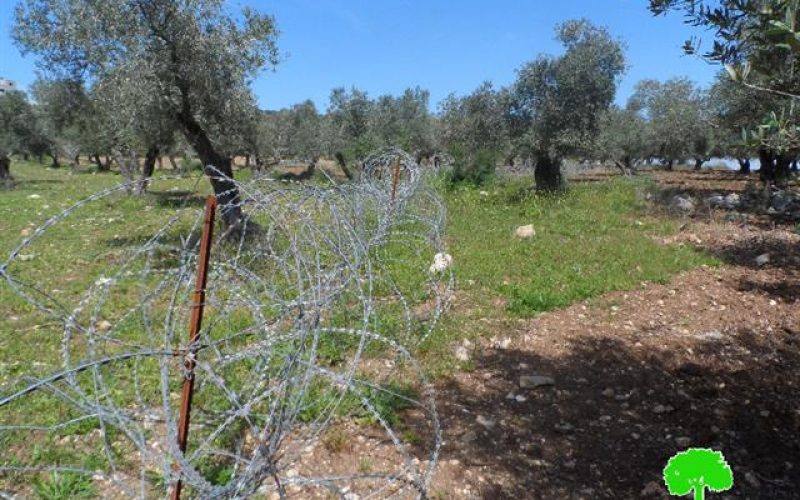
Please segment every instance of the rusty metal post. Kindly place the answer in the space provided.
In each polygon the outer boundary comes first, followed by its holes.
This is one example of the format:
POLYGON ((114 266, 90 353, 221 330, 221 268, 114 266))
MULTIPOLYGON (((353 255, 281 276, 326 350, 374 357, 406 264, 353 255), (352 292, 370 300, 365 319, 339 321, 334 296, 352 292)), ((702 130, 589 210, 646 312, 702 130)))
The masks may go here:
MULTIPOLYGON (((194 382, 195 357, 197 348, 196 344, 199 336, 204 308, 207 278, 216 206, 216 196, 208 196, 206 200, 204 225, 203 226, 193 302, 190 326, 189 344, 185 352, 185 358, 184 365, 187 373, 183 383, 182 398, 178 427, 178 446, 182 453, 186 453, 188 438, 190 415, 193 394, 194 382)), ((172 500, 179 500, 181 495, 182 482, 179 476, 173 487, 171 496, 172 500)))

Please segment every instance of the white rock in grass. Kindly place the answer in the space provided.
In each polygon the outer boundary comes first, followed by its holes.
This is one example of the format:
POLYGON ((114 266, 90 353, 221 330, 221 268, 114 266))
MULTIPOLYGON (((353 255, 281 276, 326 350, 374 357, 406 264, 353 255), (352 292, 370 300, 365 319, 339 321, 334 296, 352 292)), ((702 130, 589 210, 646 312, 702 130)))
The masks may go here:
POLYGON ((41 197, 41 195, 36 194, 32 194, 27 197, 29 199, 40 199, 41 197))
POLYGON ((446 253, 437 253, 434 257, 433 263, 430 267, 429 270, 432 274, 445 271, 447 269, 451 266, 453 260, 452 256, 446 253))
POLYGON ((97 332, 98 331, 103 332, 109 331, 112 327, 113 325, 107 320, 100 320, 96 325, 97 332))
POLYGON ((105 286, 112 283, 114 279, 102 277, 96 280, 95 283, 96 286, 105 286))
POLYGON ((770 258, 770 254, 768 253, 764 253, 766 254, 759 255, 755 260, 756 265, 760 266, 760 267, 765 265, 769 263, 771 259, 770 258))
POLYGON ((691 197, 685 197, 677 195, 672 198, 671 203, 672 207, 680 211, 685 213, 689 213, 694 212, 695 208, 695 204, 691 197))
POLYGON ((533 238, 536 234, 534 226, 531 223, 530 225, 520 226, 515 230, 515 236, 522 239, 528 239, 533 238))

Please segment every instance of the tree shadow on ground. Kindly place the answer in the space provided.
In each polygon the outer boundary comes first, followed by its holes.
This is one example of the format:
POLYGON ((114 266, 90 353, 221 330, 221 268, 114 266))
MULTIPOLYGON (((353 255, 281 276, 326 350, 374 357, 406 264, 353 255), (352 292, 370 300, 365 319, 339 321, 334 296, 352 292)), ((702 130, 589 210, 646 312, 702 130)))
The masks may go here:
MULTIPOLYGON (((757 173, 745 175, 734 172, 723 172, 716 171, 705 173, 669 172, 659 172, 654 176, 659 187, 654 194, 654 200, 661 209, 658 211, 673 215, 688 215, 695 219, 725 218, 734 222, 743 222, 762 229, 770 229, 778 225, 794 226, 797 222, 791 213, 768 213, 770 199, 757 173), (713 196, 726 196, 733 193, 740 194, 742 202, 734 208, 727 208, 709 205, 708 199, 713 196), (680 211, 673 204, 674 196, 690 196, 695 204, 695 209, 690 215, 680 211)), ((786 190, 794 191, 798 190, 798 181, 792 180, 786 190)))
POLYGON ((779 235, 764 233, 760 233, 747 238, 740 238, 714 244, 707 251, 727 263, 752 269, 776 269, 786 271, 795 271, 800 270, 800 259, 798 253, 798 243, 779 235), (758 256, 768 255, 769 260, 765 262, 758 262, 758 256))
POLYGON ((800 488, 800 394, 800 334, 790 328, 775 333, 741 331, 708 339, 688 336, 671 349, 655 349, 610 338, 583 337, 569 345, 569 354, 562 357, 541 356, 527 351, 493 349, 476 360, 476 369, 491 378, 457 376, 441 386, 437 398, 442 409, 447 444, 442 459, 457 459, 469 467, 483 468, 483 498, 637 498, 641 496, 667 497, 660 475, 670 456, 689 447, 709 447, 723 452, 735 473, 735 488, 718 498, 795 498, 800 488), (520 375, 540 374, 553 377, 555 385, 528 390, 518 387, 520 375), (488 427, 476 421, 478 414, 494 422, 488 427), (499 481, 493 474, 514 478, 509 482, 499 481))
POLYGON ((790 279, 779 280, 768 282, 744 278, 740 281, 739 290, 743 292, 758 291, 776 299, 780 299, 789 302, 795 302, 800 296, 800 276, 795 275, 790 279))
POLYGON ((750 237, 718 242, 706 247, 706 251, 724 262, 753 271, 744 274, 740 279, 737 287, 740 292, 761 292, 773 298, 794 303, 800 296, 800 248, 797 242, 789 238, 785 233, 774 232, 772 233, 762 233, 750 237), (769 258, 767 262, 757 260, 765 257, 769 258))

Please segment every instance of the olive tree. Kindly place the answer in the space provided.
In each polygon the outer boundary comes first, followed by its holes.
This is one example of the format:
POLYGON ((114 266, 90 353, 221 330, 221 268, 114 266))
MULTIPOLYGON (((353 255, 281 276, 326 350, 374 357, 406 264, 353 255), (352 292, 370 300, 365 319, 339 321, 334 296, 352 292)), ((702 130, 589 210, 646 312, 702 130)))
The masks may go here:
MULTIPOLYGON (((675 10, 683 12, 687 23, 700 27, 711 33, 713 44, 703 55, 709 61, 723 65, 731 78, 740 85, 759 92, 751 95, 753 104, 760 107, 762 101, 776 96, 794 99, 800 96, 800 23, 798 17, 800 13, 800 2, 793 0, 765 0, 753 1, 731 0, 650 0, 650 10, 659 16, 675 10)), ((749 124, 756 131, 750 135, 751 142, 757 145, 762 166, 759 173, 766 184, 788 175, 788 166, 799 151, 792 141, 785 141, 780 138, 796 135, 798 125, 793 106, 772 110, 762 122, 749 124), (769 137, 777 139, 760 142, 756 142, 769 137)), ((687 53, 697 53, 699 44, 696 38, 687 41, 684 48, 687 53)))
POLYGON ((322 141, 320 137, 321 117, 314 103, 310 99, 292 106, 285 112, 285 117, 283 121, 285 128, 284 134, 286 151, 289 155, 314 162, 321 155, 322 141))
POLYGON ((0 95, 0 188, 10 188, 14 186, 14 182, 10 168, 12 154, 25 150, 25 143, 30 133, 28 121, 32 116, 31 108, 24 93, 11 91, 0 95))
MULTIPOLYGON (((158 106, 156 101, 149 99, 147 95, 137 95, 124 86, 124 82, 132 76, 122 69, 108 75, 95 85, 93 96, 96 118, 105 132, 101 140, 108 145, 132 194, 143 194, 146 190, 153 174, 156 162, 162 151, 171 149, 175 142, 175 131, 174 122, 168 112, 158 106), (143 152, 144 159, 140 167, 139 157, 143 152), (133 182, 138 176, 138 181, 133 182)), ((136 87, 134 92, 147 92, 146 87, 136 87)))
POLYGON ((535 176, 537 189, 550 191, 562 188, 561 161, 567 155, 587 153, 593 143, 600 116, 609 108, 615 96, 618 80, 625 68, 622 43, 614 38, 604 28, 596 26, 586 20, 571 20, 557 26, 557 39, 564 47, 565 53, 558 57, 542 56, 522 67, 513 86, 509 115, 512 125, 510 129, 514 140, 528 149, 535 161, 535 176))
POLYGON ((74 169, 80 164, 79 154, 91 129, 90 125, 95 118, 95 114, 89 97, 82 81, 73 79, 47 80, 39 78, 31 86, 32 95, 36 103, 36 109, 42 126, 51 140, 51 146, 49 153, 52 159, 52 167, 56 168, 60 167, 59 156, 66 158, 74 169))
POLYGON ((743 85, 730 78, 729 74, 723 71, 718 74, 715 81, 710 90, 710 101, 716 120, 719 124, 724 153, 738 160, 741 173, 750 173, 750 158, 756 154, 757 150, 747 139, 747 132, 765 120, 771 112, 785 109, 790 107, 789 98, 760 91, 743 85))
POLYGON ((505 115, 505 103, 502 93, 494 88, 490 82, 485 82, 468 95, 461 97, 451 94, 440 103, 440 141, 445 148, 454 158, 453 180, 469 180, 476 183, 480 183, 493 173, 497 159, 509 146, 505 115))
POLYGON ((407 151, 414 153, 418 160, 432 155, 435 146, 433 124, 429 109, 429 92, 417 87, 406 89, 401 96, 384 95, 378 98, 373 107, 370 126, 374 135, 381 146, 398 146, 407 151))
POLYGON ((379 144, 379 140, 374 134, 371 123, 374 112, 374 103, 365 92, 354 87, 349 91, 343 88, 336 88, 331 91, 327 113, 323 122, 323 151, 335 157, 340 167, 349 179, 354 177, 347 165, 349 161, 359 161, 363 159, 379 144))
POLYGON ((499 93, 490 82, 485 82, 468 95, 460 97, 450 93, 440 104, 440 111, 442 143, 450 149, 462 147, 470 155, 482 150, 499 151, 504 146, 506 139, 506 131, 503 104, 499 93))
MULTIPOLYGON (((649 0, 650 10, 657 15, 664 15, 673 10, 682 11, 686 23, 712 32, 713 42, 710 49, 702 54, 709 61, 725 65, 730 75, 743 85, 763 92, 786 96, 800 96, 800 77, 796 68, 800 54, 800 25, 798 17, 800 13, 800 3, 793 0, 649 0)), ((700 45, 696 37, 685 42, 684 50, 690 54, 696 53, 700 45)))
POLYGON ((694 160, 694 171, 701 171, 703 164, 715 156, 721 156, 723 149, 723 135, 711 105, 711 97, 707 90, 696 89, 695 100, 696 105, 695 110, 696 115, 694 124, 691 128, 691 146, 690 148, 691 156, 694 160))
POLYGON ((598 123, 598 128, 593 149, 595 158, 601 161, 610 161, 626 175, 635 174, 635 163, 650 156, 650 136, 649 124, 641 114, 632 109, 613 106, 601 114, 598 123))
POLYGON ((642 113, 648 120, 651 125, 654 154, 664 161, 667 169, 671 169, 677 160, 693 157, 697 157, 702 160, 710 149, 713 139, 707 139, 711 125, 705 106, 705 95, 687 78, 674 78, 664 82, 653 80, 644 80, 638 83, 630 101, 630 107, 642 113))
POLYGON ((4 158, 8 163, 5 168, 5 173, 10 176, 10 155, 15 154, 41 156, 49 151, 51 147, 51 142, 43 127, 35 106, 30 103, 25 93, 18 91, 12 91, 0 95, 0 158, 4 158))
POLYGON ((249 149, 256 153, 256 168, 263 168, 266 162, 270 164, 276 164, 286 157, 307 160, 314 164, 321 155, 324 147, 324 140, 321 133, 323 117, 319 114, 315 105, 312 101, 306 100, 287 109, 260 112, 249 149))
POLYGON ((150 109, 160 109, 193 148, 207 168, 215 192, 220 200, 223 221, 229 226, 238 226, 242 218, 236 186, 231 180, 233 176, 229 137, 243 136, 255 113, 255 102, 248 83, 265 66, 278 64, 274 18, 247 8, 232 14, 224 0, 109 0, 102 2, 91 0, 20 0, 16 7, 13 34, 14 41, 23 51, 37 54, 42 69, 74 76, 85 76, 96 83, 113 77, 119 87, 113 104, 120 106, 131 101, 150 109))

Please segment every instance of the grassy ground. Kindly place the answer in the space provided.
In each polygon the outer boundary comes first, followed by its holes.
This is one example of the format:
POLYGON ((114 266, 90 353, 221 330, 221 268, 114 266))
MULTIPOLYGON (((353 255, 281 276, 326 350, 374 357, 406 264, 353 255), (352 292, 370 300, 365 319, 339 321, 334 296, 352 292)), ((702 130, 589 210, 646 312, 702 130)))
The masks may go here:
POLYGON ((516 318, 531 316, 612 291, 630 289, 648 281, 667 282, 672 274, 703 265, 716 265, 717 260, 684 246, 665 246, 655 242, 655 237, 671 234, 678 230, 678 222, 648 215, 642 194, 654 187, 646 177, 633 180, 623 179, 600 183, 574 184, 566 194, 549 197, 537 196, 530 191, 531 179, 504 181, 479 189, 465 187, 445 192, 449 213, 448 228, 449 248, 454 257, 458 288, 458 304, 446 318, 441 333, 431 342, 428 368, 437 374, 456 367, 448 346, 459 339, 495 334, 488 326, 492 321, 512 321, 516 318), (516 226, 534 224, 537 236, 527 241, 513 236, 516 226))
MULTIPOLYGON (((665 282, 675 273, 715 261, 686 247, 668 247, 656 243, 654 238, 677 231, 677 223, 646 215, 642 194, 651 187, 645 179, 574 185, 566 195, 542 198, 531 193, 529 179, 497 182, 483 188, 462 187, 441 190, 447 202, 449 251, 453 256, 458 288, 455 304, 435 335, 419 354, 430 373, 437 376, 462 367, 452 358, 452 342, 491 333, 483 319, 508 319, 527 317, 614 290, 629 289, 647 281, 665 282), (515 227, 533 223, 537 233, 530 241, 513 237, 515 227)), ((81 232, 64 225, 54 229, 48 244, 24 263, 32 274, 45 278, 57 276, 64 281, 47 280, 54 295, 63 298, 84 290, 109 265, 120 245, 134 244, 149 234, 174 211, 174 201, 167 194, 176 189, 195 191, 197 195, 209 194, 208 182, 194 178, 153 182, 151 195, 135 198, 120 195, 83 209, 81 232)), ((38 164, 15 162, 11 170, 19 183, 16 190, 0 193, 0 263, 28 232, 72 204, 100 190, 115 186, 121 177, 111 174, 69 174, 67 169, 49 170, 38 164)), ((60 347, 49 332, 58 326, 50 325, 4 283, 0 285, 0 387, 23 374, 45 375, 54 369, 60 347)), ((42 491, 60 481, 72 489, 83 483, 61 478, 44 479, 42 491)), ((22 419, 26 411, 47 412, 53 408, 33 406, 14 409, 22 419)), ((52 462, 53 457, 42 457, 42 463, 52 462)), ((90 467, 91 456, 81 459, 90 467)))

